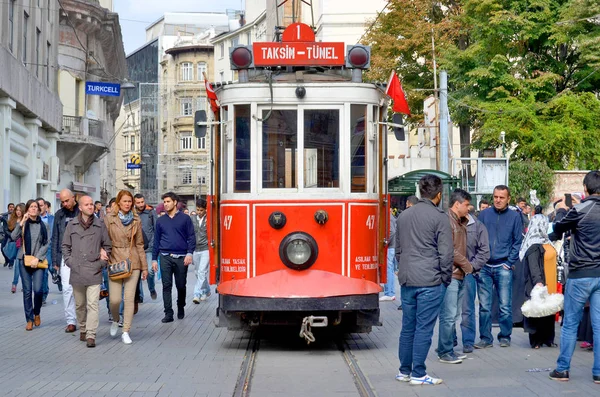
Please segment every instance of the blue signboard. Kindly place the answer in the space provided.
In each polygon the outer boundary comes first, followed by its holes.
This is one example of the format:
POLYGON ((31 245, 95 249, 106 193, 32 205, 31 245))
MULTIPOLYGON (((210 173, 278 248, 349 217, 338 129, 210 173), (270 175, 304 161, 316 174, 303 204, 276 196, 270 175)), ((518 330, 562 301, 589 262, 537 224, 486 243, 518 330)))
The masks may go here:
POLYGON ((127 163, 127 169, 140 169, 142 168, 142 164, 127 163))
POLYGON ((91 95, 112 96, 120 96, 120 84, 100 82, 96 82, 86 81, 86 95, 91 95))

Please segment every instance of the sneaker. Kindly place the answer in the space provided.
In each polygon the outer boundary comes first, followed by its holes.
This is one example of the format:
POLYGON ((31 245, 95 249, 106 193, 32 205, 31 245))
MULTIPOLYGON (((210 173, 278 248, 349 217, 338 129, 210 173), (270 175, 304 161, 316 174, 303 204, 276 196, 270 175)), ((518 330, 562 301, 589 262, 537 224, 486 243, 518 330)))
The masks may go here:
POLYGON ((152 300, 156 300, 157 299, 157 295, 156 291, 152 291, 151 294, 151 298, 152 300))
POLYGON ((457 358, 463 360, 467 358, 467 355, 463 353, 459 353, 455 351, 454 354, 457 358))
POLYGON ((118 323, 118 327, 123 327, 123 321, 122 316, 118 323))
POLYGON ((122 337, 122 339, 123 343, 127 345, 132 344, 132 341, 130 337, 128 332, 123 332, 122 337))
POLYGON ((110 335, 111 337, 115 337, 117 334, 119 326, 119 323, 115 322, 114 321, 111 325, 110 330, 110 335))
POLYGON ((500 344, 500 347, 510 347, 510 340, 508 339, 501 339, 499 340, 500 344))
POLYGON ((589 342, 585 341, 580 344, 580 348, 584 349, 588 349, 594 346, 589 342))
POLYGON ((600 376, 594 375, 593 378, 593 382, 596 384, 600 384, 600 376))
POLYGON ((397 381, 406 382, 410 382, 412 376, 403 374, 400 372, 399 371, 395 378, 397 381))
POLYGON ((410 385, 438 385, 442 383, 443 381, 442 379, 430 377, 429 375, 425 375, 425 376, 419 378, 411 377, 410 381, 410 385))
POLYGON ((463 346, 463 353, 467 354, 468 353, 472 353, 474 349, 474 347, 472 346, 466 345, 468 346, 463 346))
POLYGON ((165 315, 165 317, 160 321, 163 323, 169 323, 174 321, 173 316, 165 315))
POLYGON ((381 296, 379 299, 380 302, 390 301, 394 301, 396 299, 395 296, 389 296, 383 295, 385 296, 381 296))
POLYGON ((212 294, 209 292, 205 293, 207 294, 202 294, 200 298, 201 302, 202 301, 208 300, 206 299, 212 294))
POLYGON ((193 303, 198 304, 200 303, 200 297, 195 296, 193 299, 193 303))
POLYGON ((569 381, 569 371, 567 370, 563 371, 559 371, 555 369, 549 374, 550 379, 560 381, 569 381))
POLYGON ((489 343, 484 341, 481 341, 476 343, 472 346, 476 349, 483 349, 493 347, 493 343, 489 343))
POLYGON ((439 357, 439 361, 442 363, 451 364, 458 364, 462 363, 462 359, 460 359, 452 352, 451 352, 439 357))
POLYGON ((113 322, 113 318, 111 314, 109 312, 109 316, 108 320, 111 324, 113 322))

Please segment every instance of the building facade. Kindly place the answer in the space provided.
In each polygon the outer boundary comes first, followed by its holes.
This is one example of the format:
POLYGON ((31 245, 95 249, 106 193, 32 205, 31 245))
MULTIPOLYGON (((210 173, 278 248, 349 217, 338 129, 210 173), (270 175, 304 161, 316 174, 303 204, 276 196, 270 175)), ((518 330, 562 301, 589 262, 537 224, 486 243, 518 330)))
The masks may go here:
POLYGON ((43 4, 22 0, 11 0, 0 3, 0 86, 0 211, 4 212, 9 203, 19 203, 40 196, 51 202, 57 191, 59 162, 57 156, 57 142, 61 128, 62 105, 58 95, 56 70, 59 35, 59 6, 57 0, 47 0, 43 4))
POLYGON ((58 79, 60 98, 64 106, 62 123, 63 127, 57 146, 60 168, 58 188, 69 188, 79 194, 88 194, 95 200, 106 201, 116 193, 114 154, 108 152, 115 135, 115 122, 118 117, 123 97, 112 96, 86 95, 86 82, 93 81, 119 83, 124 82, 127 68, 118 15, 105 7, 112 7, 112 1, 61 0, 60 21, 60 37, 58 61, 59 72, 58 79))

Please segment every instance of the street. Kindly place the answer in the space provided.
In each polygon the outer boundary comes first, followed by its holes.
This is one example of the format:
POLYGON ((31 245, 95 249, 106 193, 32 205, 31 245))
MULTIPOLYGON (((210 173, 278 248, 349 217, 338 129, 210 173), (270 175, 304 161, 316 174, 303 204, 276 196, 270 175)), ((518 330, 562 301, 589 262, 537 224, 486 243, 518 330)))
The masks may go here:
MULTIPOLYGON (((89 349, 79 340, 79 332, 65 334, 62 298, 55 285, 50 284, 51 292, 41 312, 42 326, 26 333, 20 284, 16 294, 10 294, 11 271, 0 267, 0 380, 2 396, 233 396, 251 334, 247 332, 234 332, 214 327, 213 322, 218 296, 213 293, 207 301, 197 305, 191 301, 195 278, 191 268, 188 274, 188 296, 185 319, 166 324, 159 322, 163 315, 160 282, 158 300, 152 302, 145 283, 145 299, 133 321, 131 332, 132 345, 125 346, 119 338, 111 339, 105 301, 100 302, 101 313, 96 348, 89 349)), ((522 329, 514 329, 512 347, 477 350, 460 365, 441 364, 437 360, 434 350, 437 344, 436 332, 427 362, 428 373, 445 379, 441 386, 410 386, 393 379, 398 370, 397 354, 401 315, 396 301, 381 303, 383 325, 369 334, 351 334, 344 341, 377 396, 517 396, 600 395, 600 385, 593 384, 591 373, 593 354, 577 347, 571 367, 571 381, 563 383, 550 381, 547 370, 554 368, 558 350, 554 348, 530 349, 527 336, 522 329), (541 372, 527 372, 538 368, 541 372)), ((359 396, 352 375, 335 343, 317 335, 317 344, 307 346, 298 337, 297 331, 261 338, 250 389, 250 396, 359 396)))

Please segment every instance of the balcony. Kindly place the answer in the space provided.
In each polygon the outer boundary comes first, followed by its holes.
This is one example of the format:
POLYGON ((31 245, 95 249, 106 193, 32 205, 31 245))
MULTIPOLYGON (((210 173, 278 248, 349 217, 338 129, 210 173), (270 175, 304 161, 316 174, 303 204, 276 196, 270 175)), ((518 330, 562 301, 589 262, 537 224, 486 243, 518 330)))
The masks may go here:
POLYGON ((104 153, 108 150, 108 135, 103 122, 98 120, 91 120, 86 117, 73 116, 63 115, 63 126, 58 143, 64 152, 67 164, 80 164, 86 166, 97 160, 104 153))

